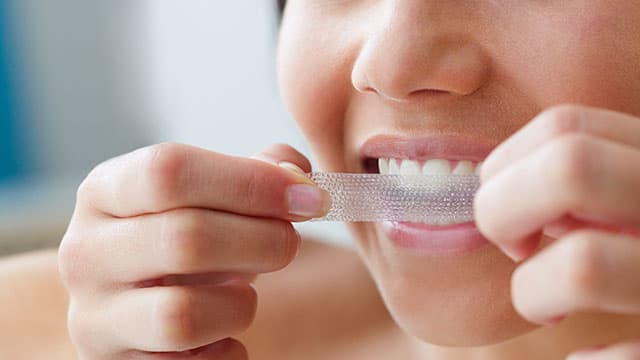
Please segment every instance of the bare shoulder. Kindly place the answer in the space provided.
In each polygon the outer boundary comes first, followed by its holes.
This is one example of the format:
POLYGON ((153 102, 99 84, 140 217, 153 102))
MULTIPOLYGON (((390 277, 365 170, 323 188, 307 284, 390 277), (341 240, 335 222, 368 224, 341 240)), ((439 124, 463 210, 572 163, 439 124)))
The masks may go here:
POLYGON ((0 258, 0 315, 3 325, 0 329, 0 359, 73 359, 75 355, 66 330, 66 319, 68 300, 67 294, 58 275, 57 266, 57 255, 55 250, 47 250, 0 258))
POLYGON ((255 323, 249 331, 241 340, 246 344, 252 359, 327 359, 329 349, 334 348, 343 358, 345 350, 342 346, 367 342, 376 334, 377 330, 383 331, 394 325, 366 268, 354 250, 334 246, 306 238, 297 257, 290 266, 278 272, 259 277, 256 286, 259 296, 258 310, 255 323))

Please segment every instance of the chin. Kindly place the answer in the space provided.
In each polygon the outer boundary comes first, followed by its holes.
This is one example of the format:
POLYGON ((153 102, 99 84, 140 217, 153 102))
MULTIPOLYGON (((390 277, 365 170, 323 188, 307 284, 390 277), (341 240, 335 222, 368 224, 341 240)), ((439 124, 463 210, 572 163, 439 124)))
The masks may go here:
POLYGON ((510 278, 517 265, 490 244, 455 252, 432 252, 400 246, 389 238, 382 226, 369 224, 353 224, 352 229, 358 240, 358 249, 368 267, 395 322, 407 333, 425 342, 439 346, 458 347, 472 347, 490 345, 508 340, 531 331, 537 327, 521 318, 512 306, 510 292, 510 278))

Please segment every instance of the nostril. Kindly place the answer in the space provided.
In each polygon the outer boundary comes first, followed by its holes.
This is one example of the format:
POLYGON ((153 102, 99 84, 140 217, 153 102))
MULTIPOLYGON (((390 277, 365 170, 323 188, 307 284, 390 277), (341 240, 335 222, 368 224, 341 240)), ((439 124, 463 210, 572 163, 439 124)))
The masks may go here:
POLYGON ((421 90, 416 90, 409 93, 407 97, 407 98, 411 99, 420 98, 435 98, 447 96, 453 94, 449 91, 434 89, 419 89, 421 90))
POLYGON ((451 93, 449 91, 434 89, 422 89, 420 90, 416 90, 411 92, 410 95, 447 95, 451 93))
POLYGON ((361 90, 364 92, 369 92, 378 93, 378 90, 374 89, 376 88, 370 87, 365 87, 365 88, 361 90))

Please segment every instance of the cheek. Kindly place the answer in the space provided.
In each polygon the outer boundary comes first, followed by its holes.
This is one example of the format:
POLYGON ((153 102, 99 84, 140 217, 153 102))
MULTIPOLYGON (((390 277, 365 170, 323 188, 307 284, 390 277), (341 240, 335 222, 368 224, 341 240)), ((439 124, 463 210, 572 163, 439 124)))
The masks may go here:
MULTIPOLYGON (((579 103, 599 107, 603 107, 638 115, 640 108, 640 60, 640 6, 627 4, 631 2, 594 1, 580 11, 576 10, 573 16, 528 18, 528 28, 535 29, 524 33, 517 44, 501 49, 505 74, 510 77, 542 108, 562 103, 579 103)), ((512 35, 514 31, 505 31, 512 35)))
POLYGON ((516 313, 511 302, 510 289, 510 279, 516 265, 496 249, 492 247, 465 255, 427 257, 404 253, 393 248, 388 240, 383 240, 383 235, 369 224, 354 224, 350 228, 358 240, 358 248, 371 271, 386 304, 395 321, 404 331, 430 343, 443 346, 477 346, 496 343, 525 333, 536 327, 523 319, 516 313))
POLYGON ((343 46, 336 46, 331 34, 327 34, 325 25, 308 25, 314 21, 302 18, 298 20, 292 20, 284 25, 280 40, 278 69, 281 92, 286 105, 311 146, 319 161, 326 170, 339 171, 345 151, 343 147, 343 125, 345 112, 352 92, 350 77, 351 62, 348 49, 343 46))

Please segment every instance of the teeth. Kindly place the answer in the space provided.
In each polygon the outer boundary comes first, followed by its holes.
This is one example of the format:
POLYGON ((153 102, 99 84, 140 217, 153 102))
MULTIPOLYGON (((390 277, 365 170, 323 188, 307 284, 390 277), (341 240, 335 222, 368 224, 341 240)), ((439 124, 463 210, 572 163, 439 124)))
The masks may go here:
POLYGON ((399 174, 400 172, 400 168, 399 164, 401 161, 402 160, 390 159, 388 168, 389 174, 399 174))
POLYGON ((464 175, 479 174, 481 162, 476 165, 471 161, 465 160, 453 162, 443 159, 432 159, 428 160, 422 164, 419 161, 403 159, 396 159, 378 158, 379 173, 382 174, 424 175, 441 174, 448 175, 452 174, 459 175, 464 175))
POLYGON ((441 159, 433 159, 425 162, 421 172, 425 175, 437 174, 448 175, 451 173, 451 167, 448 160, 441 159))
POLYGON ((379 173, 382 174, 389 174, 389 159, 381 158, 378 159, 378 163, 379 173))
MULTIPOLYGON (((406 160, 408 159, 379 158, 378 161, 379 174, 404 175, 466 175, 479 174, 479 171, 481 163, 475 163, 469 160, 451 161, 444 159, 430 159, 426 161, 406 160)), ((433 178, 434 182, 429 184, 438 191, 447 191, 447 181, 435 181, 441 178, 433 178)), ((439 226, 444 226, 453 224, 446 220, 437 220, 429 223, 430 225, 439 226)))
POLYGON ((458 175, 472 175, 474 172, 474 168, 471 162, 469 161, 459 161, 452 173, 458 175))
POLYGON ((400 174, 405 175, 419 175, 422 173, 421 170, 419 163, 417 161, 407 160, 402 160, 400 167, 400 174))

